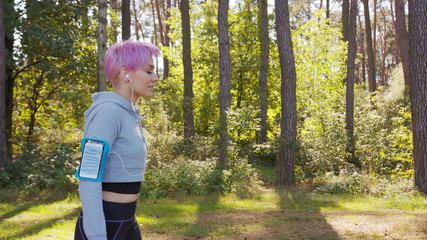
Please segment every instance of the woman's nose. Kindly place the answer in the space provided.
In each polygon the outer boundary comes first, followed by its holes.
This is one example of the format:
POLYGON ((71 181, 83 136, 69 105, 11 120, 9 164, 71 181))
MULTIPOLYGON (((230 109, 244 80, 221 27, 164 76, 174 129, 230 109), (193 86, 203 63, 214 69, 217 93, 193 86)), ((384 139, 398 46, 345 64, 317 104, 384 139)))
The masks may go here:
POLYGON ((154 75, 152 79, 153 82, 155 82, 159 81, 159 79, 156 73, 154 73, 154 75))

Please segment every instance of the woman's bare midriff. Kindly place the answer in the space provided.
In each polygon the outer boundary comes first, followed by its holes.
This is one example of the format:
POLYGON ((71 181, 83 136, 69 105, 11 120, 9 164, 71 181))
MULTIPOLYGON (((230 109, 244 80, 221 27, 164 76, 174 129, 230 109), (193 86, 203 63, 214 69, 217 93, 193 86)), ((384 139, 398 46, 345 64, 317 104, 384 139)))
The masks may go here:
POLYGON ((108 191, 102 191, 102 198, 104 201, 122 203, 131 203, 136 201, 139 197, 139 193, 137 194, 128 194, 116 193, 108 191))

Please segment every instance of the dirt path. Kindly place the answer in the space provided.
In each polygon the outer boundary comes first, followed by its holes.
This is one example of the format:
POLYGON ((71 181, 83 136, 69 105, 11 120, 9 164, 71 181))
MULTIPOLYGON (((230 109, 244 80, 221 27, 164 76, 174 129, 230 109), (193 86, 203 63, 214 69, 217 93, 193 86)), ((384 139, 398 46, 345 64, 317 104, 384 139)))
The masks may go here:
POLYGON ((215 214, 205 214, 199 215, 197 220, 193 225, 211 229, 206 233, 196 237, 174 236, 168 236, 164 234, 153 232, 150 228, 142 226, 143 235, 147 239, 186 239, 190 240, 195 239, 248 239, 252 240, 287 239, 391 239, 427 239, 427 214, 422 214, 400 211, 367 211, 363 212, 326 211, 304 210, 278 210, 280 211, 252 212, 238 212, 215 214))

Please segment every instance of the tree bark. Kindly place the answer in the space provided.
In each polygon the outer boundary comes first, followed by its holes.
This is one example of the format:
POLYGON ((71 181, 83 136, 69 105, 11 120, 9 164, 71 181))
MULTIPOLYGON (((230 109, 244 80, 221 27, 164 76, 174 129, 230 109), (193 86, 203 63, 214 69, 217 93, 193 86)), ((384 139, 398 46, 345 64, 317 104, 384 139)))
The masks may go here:
POLYGON ((137 10, 135 0, 133 0, 132 3, 132 5, 134 13, 134 24, 136 40, 139 40, 140 36, 139 35, 139 21, 137 15, 137 10))
POLYGON ((276 184, 288 186, 295 184, 294 167, 295 169, 295 155, 293 149, 296 145, 297 123, 296 98, 296 72, 290 28, 289 17, 288 0, 275 0, 276 12, 276 27, 281 73, 281 97, 282 101, 281 106, 281 112, 282 116, 281 121, 281 139, 276 171, 276 184))
MULTIPOLYGON (((111 23, 113 38, 113 42, 116 43, 117 41, 117 34, 118 36, 117 28, 117 24, 116 19, 111 19, 111 23)), ((114 12, 117 12, 118 7, 117 0, 111 0, 110 3, 110 5, 114 12)))
POLYGON ((267 132, 268 126, 267 119, 268 99, 267 82, 267 78, 269 62, 270 41, 268 27, 268 12, 267 10, 268 4, 267 0, 261 0, 259 1, 261 25, 260 26, 261 50, 261 61, 259 82, 259 86, 260 96, 259 94, 260 102, 260 130, 258 133, 258 144, 264 144, 267 140, 267 132))
POLYGON ((131 36, 131 23, 130 4, 130 0, 122 0, 122 41, 124 41, 130 38, 131 36))
POLYGON ((376 85, 375 66, 375 62, 372 44, 372 40, 371 27, 369 13, 369 1, 367 0, 363 0, 364 6, 365 23, 366 41, 367 48, 368 62, 368 84, 369 92, 372 92, 371 93, 376 91, 376 85))
POLYGON ((229 110, 231 103, 231 94, 230 90, 231 72, 230 46, 229 35, 228 14, 229 4, 229 0, 219 0, 218 7, 218 34, 219 48, 220 70, 220 87, 219 91, 220 119, 220 144, 219 148, 220 152, 218 165, 223 169, 226 169, 228 164, 228 153, 227 151, 229 139, 227 128, 227 111, 229 110))
POLYGON ((376 37, 377 21, 377 5, 376 0, 373 0, 374 8, 374 15, 373 32, 373 55, 374 63, 376 60, 376 42, 377 38, 376 37))
POLYGON ((184 126, 184 138, 189 139, 195 135, 194 123, 193 112, 193 100, 194 96, 193 91, 193 75, 191 53, 191 35, 190 28, 189 5, 189 0, 181 0, 181 11, 183 43, 183 56, 184 78, 184 95, 183 104, 184 126))
POLYGON ((98 82, 97 88, 98 92, 100 91, 104 91, 107 89, 106 74, 104 70, 104 58, 106 53, 107 47, 107 0, 98 0, 98 45, 97 68, 97 84, 98 82))
POLYGON ((413 146, 414 166, 414 175, 415 185, 419 190, 425 194, 427 194, 427 37, 427 1, 423 0, 411 0, 409 3, 409 44, 411 73, 410 94, 412 117, 413 146))
POLYGON ((13 103, 15 81, 16 77, 15 72, 13 55, 15 22, 17 18, 17 14, 14 9, 14 0, 7 0, 3 1, 4 13, 8 12, 12 15, 8 18, 9 22, 4 19, 5 31, 5 38, 6 58, 9 62, 5 62, 6 66, 5 100, 6 104, 6 130, 7 150, 7 154, 11 159, 13 156, 12 125, 13 113, 14 101, 13 103))
POLYGON ((409 33, 407 32, 405 12, 404 11, 405 7, 404 4, 404 0, 395 0, 396 28, 396 40, 400 54, 404 74, 405 90, 405 96, 408 96, 410 90, 409 88, 411 79, 410 68, 409 44, 409 33))
POLYGON ((0 0, 0 171, 6 170, 7 164, 7 160, 8 154, 7 148, 6 125, 6 65, 6 52, 5 35, 4 14, 3 7, 4 5, 3 0, 0 0))
MULTIPOLYGON (((169 61, 167 58, 163 58, 164 62, 163 71, 163 78, 164 80, 168 78, 169 74, 169 61)), ((165 41, 164 46, 169 47, 170 45, 170 39, 168 35, 170 31, 169 23, 168 25, 166 22, 165 27, 165 41)), ((167 3, 166 12, 166 21, 169 20, 170 16, 171 4, 171 0, 167 0, 166 3, 167 3)))
POLYGON ((361 64, 362 71, 361 69, 362 81, 364 83, 366 83, 366 63, 364 45, 364 34, 365 36, 363 29, 359 12, 358 10, 358 20, 360 31, 360 53, 362 57, 361 64))
POLYGON ((346 117, 347 141, 347 161, 354 164, 359 167, 362 166, 356 161, 355 154, 354 124, 354 79, 356 51, 356 30, 357 0, 351 0, 350 19, 349 23, 348 46, 347 74, 346 79, 346 117))
POLYGON ((350 6, 349 4, 349 0, 343 0, 342 7, 342 21, 343 27, 342 29, 343 41, 348 42, 349 21, 349 10, 350 6))

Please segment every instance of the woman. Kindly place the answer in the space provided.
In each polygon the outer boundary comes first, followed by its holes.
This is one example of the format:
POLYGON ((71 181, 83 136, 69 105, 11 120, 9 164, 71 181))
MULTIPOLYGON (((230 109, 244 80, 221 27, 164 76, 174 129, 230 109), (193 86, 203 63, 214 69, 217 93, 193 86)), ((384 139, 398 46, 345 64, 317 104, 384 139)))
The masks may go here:
POLYGON ((85 120, 84 137, 98 139, 108 142, 110 149, 103 173, 101 182, 79 179, 79 192, 82 205, 82 209, 76 225, 75 234, 75 239, 103 240, 110 239, 142 239, 138 224, 135 218, 136 203, 139 196, 140 184, 144 180, 145 164, 147 153, 147 147, 141 126, 141 119, 139 111, 135 108, 135 104, 139 97, 148 98, 152 96, 153 89, 158 79, 152 57, 159 57, 160 51, 155 45, 139 42, 131 39, 120 43, 114 43, 107 52, 104 61, 104 67, 108 78, 114 88, 114 92, 100 92, 92 95, 93 101, 92 105, 85 113, 85 120))

